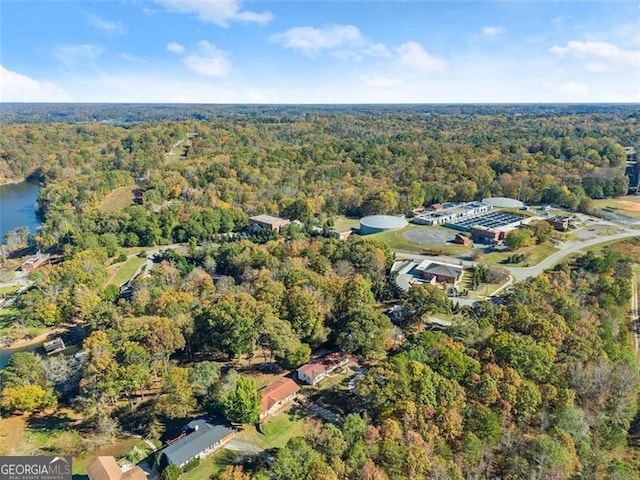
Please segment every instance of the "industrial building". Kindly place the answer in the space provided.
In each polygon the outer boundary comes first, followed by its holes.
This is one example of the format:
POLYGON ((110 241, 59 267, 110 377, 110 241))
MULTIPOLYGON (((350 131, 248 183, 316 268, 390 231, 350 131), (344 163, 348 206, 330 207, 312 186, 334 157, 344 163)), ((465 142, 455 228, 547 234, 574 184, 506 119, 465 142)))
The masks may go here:
POLYGON ((249 223, 251 228, 263 228, 271 230, 279 233, 282 228, 287 226, 291 223, 289 219, 284 219, 265 214, 254 216, 249 218, 249 223))
POLYGON ((409 224, 404 217, 399 217, 388 215, 372 215, 361 218, 359 231, 360 235, 365 235, 377 233, 404 228, 409 224))
POLYGON ((439 225, 444 225, 452 222, 485 214, 491 211, 493 207, 490 205, 486 205, 480 202, 469 202, 467 203, 453 203, 437 204, 432 206, 430 211, 419 214, 414 217, 414 222, 417 224, 432 226, 439 225))

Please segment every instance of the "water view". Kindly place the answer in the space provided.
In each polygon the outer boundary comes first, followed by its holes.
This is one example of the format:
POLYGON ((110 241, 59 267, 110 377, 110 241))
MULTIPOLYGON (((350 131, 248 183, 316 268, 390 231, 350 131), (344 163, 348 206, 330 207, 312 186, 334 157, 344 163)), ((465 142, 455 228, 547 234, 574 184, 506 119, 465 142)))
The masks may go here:
POLYGON ((39 187, 38 183, 22 182, 15 184, 0 185, 0 241, 3 239, 6 233, 16 228, 24 226, 28 227, 31 233, 34 233, 41 222, 36 213, 35 208, 39 187))

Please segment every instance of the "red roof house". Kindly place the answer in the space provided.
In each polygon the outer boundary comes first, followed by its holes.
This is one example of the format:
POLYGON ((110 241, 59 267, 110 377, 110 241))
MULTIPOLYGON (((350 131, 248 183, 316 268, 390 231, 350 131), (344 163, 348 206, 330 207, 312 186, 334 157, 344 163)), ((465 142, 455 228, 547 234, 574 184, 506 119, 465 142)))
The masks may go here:
POLYGON ((335 352, 319 358, 298 368, 297 373, 298 379, 308 384, 313 385, 321 381, 330 373, 339 367, 345 365, 349 360, 349 356, 346 354, 335 352))
POLYGON ((295 397, 300 388, 292 379, 284 377, 277 381, 262 390, 262 400, 260 408, 260 417, 261 419, 276 412, 279 409, 295 397))

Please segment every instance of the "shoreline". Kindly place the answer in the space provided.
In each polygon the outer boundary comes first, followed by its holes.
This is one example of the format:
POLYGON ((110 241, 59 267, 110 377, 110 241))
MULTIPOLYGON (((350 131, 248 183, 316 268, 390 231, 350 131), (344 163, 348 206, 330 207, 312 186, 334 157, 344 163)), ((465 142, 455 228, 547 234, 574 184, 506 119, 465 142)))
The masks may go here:
POLYGON ((32 346, 43 343, 51 336, 59 335, 68 331, 68 329, 62 328, 57 328, 50 330, 48 330, 34 337, 30 338, 24 338, 11 341, 9 344, 0 347, 0 350, 11 350, 23 348, 32 346))

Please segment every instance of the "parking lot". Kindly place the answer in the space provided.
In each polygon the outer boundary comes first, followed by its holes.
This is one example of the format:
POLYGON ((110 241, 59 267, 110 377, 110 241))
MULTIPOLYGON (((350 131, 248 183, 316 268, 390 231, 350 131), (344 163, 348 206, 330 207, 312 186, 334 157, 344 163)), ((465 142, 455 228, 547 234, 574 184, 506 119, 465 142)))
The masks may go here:
POLYGON ((522 222, 526 217, 521 216, 508 213, 496 212, 491 212, 486 214, 448 223, 446 225, 459 230, 466 231, 470 230, 471 227, 477 225, 487 228, 499 228, 510 224, 522 222))
POLYGON ((440 246, 446 245, 454 240, 455 236, 455 232, 439 227, 424 226, 419 228, 412 228, 402 233, 402 236, 407 240, 419 245, 440 246))

